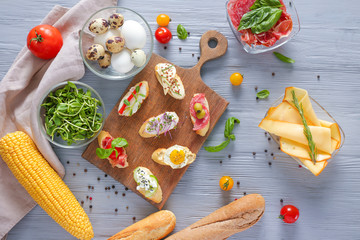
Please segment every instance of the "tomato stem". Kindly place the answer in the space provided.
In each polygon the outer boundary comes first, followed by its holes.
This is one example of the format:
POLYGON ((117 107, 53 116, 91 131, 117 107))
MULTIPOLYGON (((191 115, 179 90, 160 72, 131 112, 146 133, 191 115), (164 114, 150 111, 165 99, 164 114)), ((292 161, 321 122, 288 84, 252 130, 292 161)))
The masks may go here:
POLYGON ((43 38, 40 33, 39 35, 35 29, 35 31, 36 37, 31 39, 30 38, 29 47, 32 41, 43 42, 43 38))
POLYGON ((279 215, 279 217, 278 218, 283 220, 284 219, 284 215, 279 215))

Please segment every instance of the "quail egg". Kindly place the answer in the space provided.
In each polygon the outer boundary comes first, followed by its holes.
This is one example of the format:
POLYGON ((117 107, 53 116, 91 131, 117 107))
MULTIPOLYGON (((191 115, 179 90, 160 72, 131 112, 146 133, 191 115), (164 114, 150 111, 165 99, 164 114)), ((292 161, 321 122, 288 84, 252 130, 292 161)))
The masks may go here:
POLYGON ((107 39, 106 43, 106 47, 109 51, 113 53, 117 53, 123 50, 125 43, 124 39, 122 37, 114 36, 107 39))
POLYGON ((122 26, 124 22, 124 18, 122 14, 118 13, 113 13, 115 14, 112 14, 109 18, 108 22, 110 26, 110 28, 115 29, 116 29, 122 26))
POLYGON ((122 36, 125 38, 126 47, 132 50, 135 49, 140 49, 144 47, 146 43, 146 32, 144 28, 141 24, 136 21, 132 20, 129 20, 125 21, 121 29, 122 36))
POLYGON ((89 27, 88 27, 90 31, 96 34, 102 34, 106 32, 107 32, 108 28, 108 21, 106 19, 102 18, 99 18, 95 19, 89 23, 89 27))
POLYGON ((111 65, 111 56, 110 52, 106 51, 105 52, 104 57, 98 60, 98 63, 101 68, 106 68, 111 65))
POLYGON ((111 61, 111 65, 113 69, 120 73, 124 74, 130 71, 131 71, 134 66, 134 63, 132 63, 130 53, 129 51, 124 49, 124 50, 118 53, 116 53, 112 54, 111 61))
POLYGON ((145 64, 146 60, 146 55, 144 51, 142 50, 136 49, 138 50, 134 50, 131 55, 131 60, 134 64, 134 65, 138 67, 142 67, 145 64))
POLYGON ((197 155, 193 153, 186 147, 178 145, 174 145, 166 150, 164 157, 164 163, 170 166, 171 168, 176 169, 182 168, 191 163, 195 160, 196 156, 197 155))
POLYGON ((94 45, 91 45, 86 54, 87 59, 94 61, 99 59, 103 58, 105 53, 105 49, 101 45, 97 44, 92 44, 94 45))

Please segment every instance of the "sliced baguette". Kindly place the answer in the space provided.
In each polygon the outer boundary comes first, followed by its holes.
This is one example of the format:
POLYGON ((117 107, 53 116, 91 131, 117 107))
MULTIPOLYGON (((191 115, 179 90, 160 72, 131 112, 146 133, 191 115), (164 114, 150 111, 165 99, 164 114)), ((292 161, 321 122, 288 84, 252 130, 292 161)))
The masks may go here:
POLYGON ((174 93, 168 89, 165 88, 163 82, 162 78, 158 72, 159 68, 160 69, 159 65, 162 63, 160 63, 155 66, 155 74, 157 79, 163 88, 164 94, 165 95, 169 94, 171 96, 176 99, 181 100, 185 98, 185 91, 183 83, 180 77, 176 74, 175 73, 175 78, 177 81, 180 87, 184 93, 181 97, 180 95, 174 93))
MULTIPOLYGON (((164 159, 167 149, 165 148, 160 148, 156 150, 155 150, 152 155, 152 160, 159 164, 168 166, 172 167, 164 161, 164 159)), ((196 154, 192 153, 187 147, 184 147, 184 150, 187 152, 189 152, 187 159, 190 160, 186 163, 185 167, 187 165, 189 165, 194 162, 196 158, 196 154)))
MULTIPOLYGON (((145 96, 145 98, 140 102, 138 103, 142 104, 147 98, 149 94, 149 86, 147 81, 142 81, 140 82, 130 89, 130 90, 122 99, 119 104, 118 111, 119 115, 122 116, 131 116, 135 114, 140 108, 141 106, 132 113, 132 115, 124 111, 121 115, 119 112, 124 103, 125 99, 126 99, 132 94, 134 89, 141 84, 142 84, 141 89, 145 89, 145 94, 142 92, 145 96)), ((141 92, 141 90, 139 91, 141 92)))
MULTIPOLYGON (((103 148, 102 144, 103 140, 107 137, 113 138, 110 134, 109 132, 105 131, 102 130, 98 136, 98 143, 101 149, 102 148, 103 148)), ((125 159, 125 165, 123 166, 119 164, 114 165, 119 168, 125 168, 129 166, 127 159, 125 159)), ((109 158, 107 158, 112 166, 113 166, 113 160, 109 158)), ((126 151, 124 147, 124 154, 126 154, 126 151)))
POLYGON ((197 222, 165 239, 168 240, 185 240, 190 239, 213 240, 222 240, 227 238, 234 234, 248 229, 260 220, 265 210, 265 200, 260 194, 249 194, 215 211, 197 222))
MULTIPOLYGON (((156 191, 152 196, 147 199, 149 199, 154 202, 156 203, 160 203, 162 200, 162 190, 160 185, 158 182, 158 187, 156 191)), ((148 174, 150 175, 154 175, 153 174, 148 168, 144 167, 138 167, 140 168, 148 174)), ((140 188, 138 191, 143 195, 145 196, 146 192, 145 189, 140 188)))
POLYGON ((172 232, 175 227, 176 223, 176 218, 174 214, 170 211, 166 210, 162 210, 152 214, 147 217, 124 229, 107 240, 159 240, 165 237, 172 232))
MULTIPOLYGON (((209 129, 210 125, 210 119, 208 123, 204 128, 194 131, 199 135, 204 137, 209 129)), ((209 115, 210 113, 210 111, 208 102, 206 98, 205 99, 204 104, 205 102, 205 106, 209 111, 209 115)), ((196 121, 196 118, 191 115, 191 112, 190 114, 191 120, 193 124, 194 125, 196 121)), ((199 94, 194 94, 194 97, 198 95, 199 94)))
MULTIPOLYGON (((148 127, 149 122, 155 118, 159 117, 161 115, 163 114, 161 114, 155 117, 152 117, 146 120, 142 125, 139 130, 139 133, 141 137, 146 138, 156 137, 156 134, 154 134, 146 132, 146 128, 148 127)), ((170 113, 178 119, 178 117, 176 113, 174 112, 167 112, 170 113)), ((175 128, 177 124, 173 127, 174 128, 169 129, 169 131, 175 128)), ((160 132, 160 134, 162 134, 165 132, 160 132)))

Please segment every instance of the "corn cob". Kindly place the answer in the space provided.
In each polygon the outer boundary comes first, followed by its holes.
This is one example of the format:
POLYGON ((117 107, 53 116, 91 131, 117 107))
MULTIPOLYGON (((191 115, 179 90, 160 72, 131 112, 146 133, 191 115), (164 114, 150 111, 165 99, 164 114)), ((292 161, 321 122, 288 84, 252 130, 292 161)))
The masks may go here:
POLYGON ((87 215, 76 199, 72 192, 48 163, 38 150, 31 138, 24 132, 19 131, 8 134, 0 139, 0 154, 3 159, 17 179, 27 191, 30 195, 56 222, 76 238, 86 240, 94 237, 92 226, 87 215))

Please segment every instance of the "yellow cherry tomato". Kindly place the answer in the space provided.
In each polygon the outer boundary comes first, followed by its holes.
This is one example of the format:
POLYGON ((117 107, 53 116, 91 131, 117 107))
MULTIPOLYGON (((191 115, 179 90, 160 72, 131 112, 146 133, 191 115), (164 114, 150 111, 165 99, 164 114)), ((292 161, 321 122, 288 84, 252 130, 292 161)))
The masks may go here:
POLYGON ((156 20, 159 26, 164 27, 168 25, 171 20, 169 16, 165 14, 161 14, 159 15, 158 15, 156 20))
POLYGON ((227 191, 232 189, 234 182, 232 178, 228 176, 224 176, 220 178, 219 184, 222 190, 227 191))
POLYGON ((234 73, 230 76, 230 80, 233 85, 236 86, 240 85, 243 81, 243 75, 239 73, 234 73))

